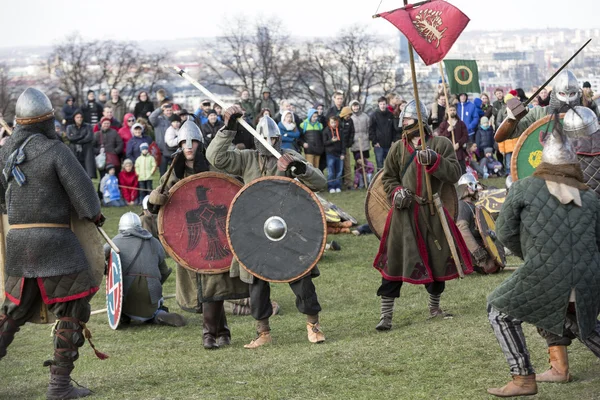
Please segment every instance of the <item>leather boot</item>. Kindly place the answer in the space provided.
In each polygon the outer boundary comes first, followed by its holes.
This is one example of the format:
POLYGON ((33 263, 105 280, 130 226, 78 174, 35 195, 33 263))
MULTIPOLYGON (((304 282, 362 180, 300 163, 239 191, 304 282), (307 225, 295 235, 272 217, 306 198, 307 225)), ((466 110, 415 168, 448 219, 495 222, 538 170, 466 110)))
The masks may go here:
POLYGON ((500 397, 528 396, 537 394, 536 374, 532 374, 530 375, 513 375, 513 380, 501 388, 491 388, 487 390, 487 393, 500 397))
POLYGON ((224 305, 222 305, 220 311, 220 315, 218 328, 217 333, 217 344, 219 347, 226 346, 231 344, 231 334, 230 330, 227 325, 227 321, 225 312, 224 305))
POLYGON ((65 368, 52 365, 50 368, 50 380, 46 396, 48 400, 76 399, 89 396, 93 393, 88 389, 83 387, 77 388, 73 387, 71 383, 71 379, 70 375, 73 368, 65 368))
POLYGON ((184 317, 176 313, 171 313, 162 311, 164 312, 159 312, 154 319, 155 324, 170 326, 175 327, 182 327, 186 325, 186 321, 184 317))
POLYGON ((17 325, 16 321, 4 314, 0 316, 0 360, 7 354, 7 348, 12 342, 16 333, 20 329, 17 325))
POLYGON ((203 345, 205 349, 218 349, 219 347, 216 341, 220 317, 220 311, 223 306, 223 301, 218 302, 209 302, 203 303, 203 345))
POLYGON ((550 367, 547 371, 536 376, 536 382, 546 382, 565 383, 570 381, 571 377, 569 373, 567 346, 552 346, 548 348, 550 367))
POLYGON ((258 336, 248 344, 243 347, 249 349, 255 349, 264 345, 271 344, 272 340, 270 333, 269 319, 262 320, 257 320, 257 332, 258 336))

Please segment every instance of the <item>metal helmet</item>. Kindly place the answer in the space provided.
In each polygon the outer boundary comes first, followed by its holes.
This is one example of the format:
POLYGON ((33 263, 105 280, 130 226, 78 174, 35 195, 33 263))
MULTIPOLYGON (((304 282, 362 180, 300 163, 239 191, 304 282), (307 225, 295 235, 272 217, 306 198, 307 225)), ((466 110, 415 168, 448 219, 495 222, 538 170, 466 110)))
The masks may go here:
POLYGON ((188 119, 183 124, 179 130, 177 135, 178 143, 181 147, 182 142, 186 143, 182 146, 185 148, 192 149, 192 141, 195 140, 201 143, 204 143, 203 135, 199 127, 192 120, 188 119))
POLYGON ((280 138, 280 132, 279 128, 277 124, 271 117, 267 116, 263 116, 260 120, 256 128, 256 130, 262 137, 266 139, 275 138, 280 138))
POLYGON ((54 118, 54 110, 48 97, 41 91, 35 88, 29 87, 18 98, 16 105, 16 122, 21 125, 29 125, 49 120, 54 118))
MULTIPOLYGON (((401 125, 404 118, 410 118, 416 120, 418 119, 418 115, 416 106, 416 102, 414 99, 408 102, 403 110, 400 115, 400 123, 401 125)), ((426 106, 420 101, 419 104, 420 104, 421 114, 423 121, 427 121, 428 117, 428 111, 426 106)))
POLYGON ((479 189, 479 183, 473 174, 469 173, 464 173, 460 178, 457 185, 458 185, 457 191, 460 199, 464 198, 470 195, 467 189, 471 189, 476 194, 479 189))
POLYGON ((132 212, 127 212, 121 217, 119 222, 118 229, 120 233, 132 229, 141 229, 141 221, 138 215, 132 212))
POLYGON ((577 100, 579 100, 580 93, 580 89, 578 81, 574 74, 569 70, 563 70, 554 80, 553 91, 556 95, 557 99, 563 102, 568 103, 573 103, 577 100))
POLYGON ((150 196, 151 195, 146 195, 143 199, 142 204, 143 210, 148 210, 148 204, 150 196))
POLYGON ((574 164, 578 163, 577 155, 574 147, 567 135, 559 131, 560 128, 555 128, 553 132, 547 136, 542 153, 541 161, 553 165, 574 164))
POLYGON ((505 182, 506 189, 509 190, 513 183, 512 175, 508 175, 505 182))
POLYGON ((595 133, 600 129, 596 115, 591 109, 583 106, 577 106, 567 111, 563 120, 563 130, 566 135, 571 138, 586 137, 590 136, 595 133))

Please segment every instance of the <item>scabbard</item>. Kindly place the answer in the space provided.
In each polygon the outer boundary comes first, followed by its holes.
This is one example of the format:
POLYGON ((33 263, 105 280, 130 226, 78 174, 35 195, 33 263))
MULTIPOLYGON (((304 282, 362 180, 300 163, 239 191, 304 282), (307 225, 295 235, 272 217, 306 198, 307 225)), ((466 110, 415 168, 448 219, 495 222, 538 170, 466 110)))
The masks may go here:
POLYGON ((459 256, 458 255, 454 239, 450 231, 450 230, 439 194, 435 193, 433 196, 434 203, 442 226, 449 246, 451 251, 452 258, 454 259, 458 274, 459 274, 460 278, 464 278, 464 274, 459 256))

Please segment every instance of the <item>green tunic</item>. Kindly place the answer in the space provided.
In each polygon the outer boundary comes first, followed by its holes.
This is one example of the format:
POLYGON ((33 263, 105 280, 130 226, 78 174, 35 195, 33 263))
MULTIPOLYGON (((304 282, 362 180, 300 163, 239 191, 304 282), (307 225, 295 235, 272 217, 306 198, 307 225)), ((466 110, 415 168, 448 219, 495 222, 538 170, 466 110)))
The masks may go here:
MULTIPOLYGON (((221 129, 213 139, 207 149, 206 157, 209 163, 214 167, 224 172, 234 175, 242 177, 244 183, 248 183, 258 178, 265 176, 285 176, 293 178, 289 171, 282 172, 277 169, 277 163, 275 157, 269 156, 261 156, 257 150, 248 150, 230 149, 231 143, 237 132, 221 129)), ((307 163, 307 170, 305 174, 297 177, 300 181, 310 189, 314 191, 326 190, 327 186, 326 180, 320 170, 307 163)), ((230 270, 232 276, 240 276, 241 280, 248 283, 253 283, 253 276, 244 269, 240 269, 235 257, 230 270)), ((293 150, 285 149, 281 153, 290 154, 295 158, 304 161, 306 160, 299 154, 293 150)))
MULTIPOLYGON (((428 204, 421 205, 415 200, 410 207, 400 210, 392 206, 386 227, 387 235, 382 240, 379 252, 374 265, 385 279, 420 284, 449 280, 459 277, 438 213, 431 215, 428 204)), ((452 143, 446 137, 429 137, 427 145, 438 154, 437 163, 427 168, 419 164, 415 156, 415 148, 404 139, 393 144, 385 161, 382 181, 387 195, 392 199, 396 190, 406 188, 418 196, 426 198, 425 172, 430 174, 432 193, 439 193, 443 183, 455 184, 461 176, 461 170, 452 143)), ((472 272, 470 256, 460 233, 451 218, 446 214, 446 218, 465 264, 464 273, 472 272)))
POLYGON ((527 128, 540 119, 546 116, 548 108, 537 106, 531 109, 530 109, 527 115, 520 120, 508 139, 518 138, 527 128))

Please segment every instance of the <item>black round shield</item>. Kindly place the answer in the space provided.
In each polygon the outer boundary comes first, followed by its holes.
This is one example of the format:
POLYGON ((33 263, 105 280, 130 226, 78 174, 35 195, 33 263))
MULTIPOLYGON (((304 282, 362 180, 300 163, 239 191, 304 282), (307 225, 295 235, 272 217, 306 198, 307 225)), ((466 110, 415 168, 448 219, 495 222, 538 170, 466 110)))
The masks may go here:
POLYGON ((325 215, 318 200, 312 191, 299 182, 285 177, 270 176, 257 179, 244 187, 235 197, 229 210, 226 229, 230 247, 241 266, 254 276, 269 282, 291 282, 308 274, 322 256, 326 242, 326 224, 325 215))

